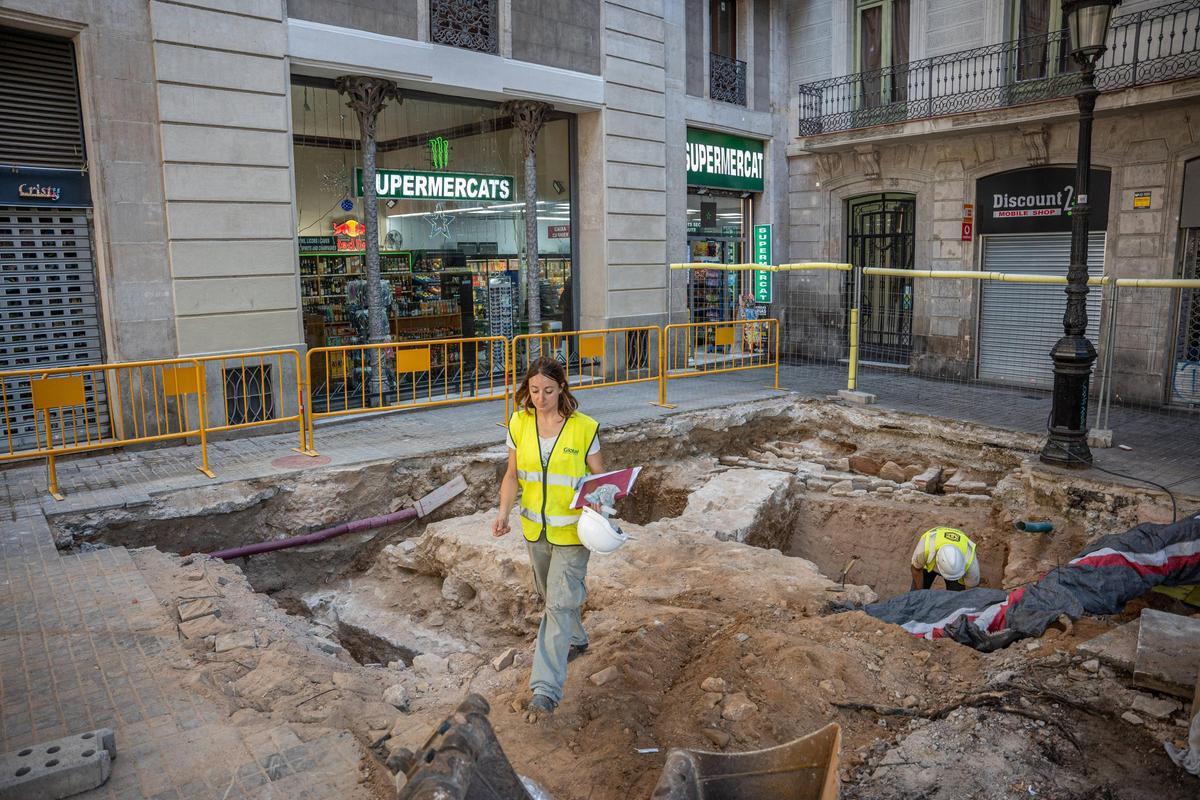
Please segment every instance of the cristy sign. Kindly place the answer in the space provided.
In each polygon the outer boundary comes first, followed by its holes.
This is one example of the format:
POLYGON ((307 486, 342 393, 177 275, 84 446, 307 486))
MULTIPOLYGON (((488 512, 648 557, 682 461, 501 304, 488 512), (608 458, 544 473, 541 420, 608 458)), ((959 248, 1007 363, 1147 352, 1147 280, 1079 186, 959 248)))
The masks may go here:
MULTIPOLYGON (((515 182, 513 176, 404 170, 380 170, 376 173, 376 194, 379 199, 455 200, 476 201, 507 201, 513 199, 515 192, 515 182)), ((362 169, 358 168, 355 172, 356 196, 363 196, 362 169)))

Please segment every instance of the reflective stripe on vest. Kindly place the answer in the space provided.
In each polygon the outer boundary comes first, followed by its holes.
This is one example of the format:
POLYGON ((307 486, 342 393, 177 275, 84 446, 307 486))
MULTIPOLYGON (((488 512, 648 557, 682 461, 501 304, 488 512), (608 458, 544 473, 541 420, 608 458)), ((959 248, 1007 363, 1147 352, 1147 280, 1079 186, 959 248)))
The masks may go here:
POLYGON ((945 527, 938 527, 927 531, 923 534, 924 544, 925 562, 924 571, 929 572, 936 572, 936 558, 938 550, 943 546, 949 545, 954 547, 962 553, 965 561, 964 576, 973 564, 976 546, 961 530, 945 527))
MULTIPOLYGON (((547 472, 546 477, 546 481, 547 485, 564 486, 574 489, 578 486, 580 479, 567 475, 556 474, 547 472)), ((534 481, 541 482, 542 476, 540 472, 533 472, 519 469, 517 473, 519 481, 534 481)))
POLYGON ((564 425, 555 442, 547 465, 542 464, 536 417, 533 412, 519 411, 510 418, 509 429, 516 447, 517 475, 521 488, 520 512, 523 536, 530 541, 538 540, 544 530, 548 540, 555 545, 578 545, 577 524, 581 512, 571 508, 577 485, 587 473, 586 454, 595 437, 598 425, 594 420, 578 412, 573 413, 564 425))

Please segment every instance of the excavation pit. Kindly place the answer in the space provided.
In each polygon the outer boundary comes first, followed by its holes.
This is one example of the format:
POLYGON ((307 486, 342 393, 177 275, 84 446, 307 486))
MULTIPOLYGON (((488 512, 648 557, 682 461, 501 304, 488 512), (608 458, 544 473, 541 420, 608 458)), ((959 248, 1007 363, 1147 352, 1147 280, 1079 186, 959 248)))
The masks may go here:
MULTIPOLYGON (((237 701, 311 723, 351 725, 365 739, 377 738, 382 716, 395 740, 417 747, 467 690, 482 692, 493 705, 493 722, 512 761, 533 771, 556 797, 648 797, 660 764, 635 750, 678 746, 745 750, 776 745, 837 719, 845 728, 844 759, 851 769, 870 764, 911 732, 892 718, 847 711, 838 702, 935 705, 930 675, 949 686, 980 686, 1021 658, 1051 657, 1055 649, 982 655, 956 644, 922 642, 858 613, 830 610, 907 591, 911 551, 921 532, 938 524, 962 528, 978 543, 984 583, 998 589, 1020 585, 1071 556, 1090 540, 1161 512, 1160 502, 1143 492, 1043 475, 1024 462, 1037 448, 1031 437, 878 412, 787 402, 662 420, 604 433, 607 466, 644 465, 638 490, 617 507, 623 524, 636 538, 616 555, 591 560, 584 618, 594 646, 570 667, 565 702, 548 732, 531 729, 509 710, 525 697, 531 646, 541 614, 519 532, 497 540, 490 536, 503 449, 225 484, 204 491, 161 495, 146 506, 54 518, 60 546, 150 546, 186 557, 166 560, 182 573, 202 568, 206 582, 218 579, 227 624, 267 628, 270 647, 305 648, 270 668, 306 702, 236 694, 237 701), (467 478, 468 492, 426 520, 221 564, 186 556, 312 530, 401 508, 459 472, 467 478), (950 487, 922 489, 905 471, 940 469, 950 487), (1032 518, 1054 521, 1051 534, 1019 533, 1014 522, 1032 518), (569 743, 559 765, 541 759, 547 739, 569 743), (402 686, 406 707, 380 708, 379 697, 402 686), (731 696, 741 693, 757 711, 725 713, 731 696), (711 677, 723 680, 729 691, 715 694, 699 688, 711 677), (590 679, 610 666, 617 676, 600 685, 590 679)), ((266 682, 235 672, 231 683, 248 691, 266 682)), ((1065 771, 1076 778, 1088 770, 1068 753, 1065 771)), ((165 579, 156 589, 166 600, 171 588, 165 579)))

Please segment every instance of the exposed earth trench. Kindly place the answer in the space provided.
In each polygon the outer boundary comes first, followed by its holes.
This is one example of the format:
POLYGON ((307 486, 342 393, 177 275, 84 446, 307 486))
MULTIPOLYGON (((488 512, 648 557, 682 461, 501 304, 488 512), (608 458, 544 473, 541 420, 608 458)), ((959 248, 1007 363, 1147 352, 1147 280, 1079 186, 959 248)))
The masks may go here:
POLYGON ((416 748, 470 690, 488 698, 499 739, 515 767, 561 799, 649 798, 669 747, 738 752, 778 745, 835 721, 843 726, 842 796, 849 798, 1168 798, 1200 795, 1200 782, 1170 764, 1161 743, 1184 738, 1184 710, 1134 726, 1121 718, 1137 695, 1127 674, 1089 664, 1074 648, 1151 605, 1180 611, 1169 598, 1150 596, 1111 619, 1088 619, 996 653, 981 654, 952 642, 919 640, 848 607, 908 590, 908 560, 918 534, 935 524, 961 527, 978 543, 984 584, 1007 589, 1034 580, 1096 538, 1147 521, 1170 521, 1170 502, 1151 492, 1036 467, 1036 437, 913 415, 783 398, 714 411, 690 413, 603 433, 607 465, 646 465, 637 490, 618 507, 623 526, 636 539, 613 556, 591 559, 584 619, 593 646, 571 665, 563 704, 549 721, 531 726, 522 719, 532 644, 541 612, 519 533, 496 540, 488 532, 505 455, 503 447, 242 482, 158 496, 145 506, 53 518, 60 548, 120 545, 135 549, 137 563, 164 606, 203 595, 217 607, 216 629, 182 625, 195 690, 231 715, 257 715, 318 730, 348 729, 383 762, 398 747, 416 748), (469 490, 427 519, 226 564, 197 555, 397 510, 461 472, 469 490), (214 632, 255 629, 259 646, 214 654, 214 632), (935 494, 920 490, 920 475, 938 466, 949 483, 935 494), (1050 534, 1019 533, 1014 521, 1052 520, 1050 534))

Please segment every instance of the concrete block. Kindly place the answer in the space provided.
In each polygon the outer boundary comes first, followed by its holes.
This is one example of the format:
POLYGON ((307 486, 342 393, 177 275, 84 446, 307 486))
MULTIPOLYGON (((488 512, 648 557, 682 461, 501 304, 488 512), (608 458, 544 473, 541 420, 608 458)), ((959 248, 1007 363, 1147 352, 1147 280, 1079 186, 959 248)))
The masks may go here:
POLYGON ((1076 649, 1082 654, 1095 656, 1105 665, 1126 673, 1132 673, 1134 669, 1140 625, 1140 620, 1135 620, 1078 645, 1076 649))
POLYGON ((56 800, 91 790, 105 783, 111 773, 111 762, 116 757, 115 736, 111 729, 102 728, 24 748, 0 755, 0 800, 56 800))
POLYGON ((168 202, 172 239, 223 239, 285 237, 294 236, 291 204, 207 203, 195 203, 184 201, 168 202))
POLYGON ((218 635, 214 644, 215 652, 220 653, 242 648, 253 649, 259 646, 258 633, 254 630, 244 630, 218 635))
POLYGON ((285 240, 264 240, 260 241, 173 241, 170 245, 171 268, 176 278, 191 278, 244 277, 256 274, 265 275, 294 275, 296 271, 296 251, 293 242, 285 240))
POLYGON ((294 309, 298 307, 298 295, 294 276, 269 276, 261 277, 198 279, 177 281, 175 285, 176 312, 181 316, 186 316, 294 309))
POLYGON ((1113 447, 1113 431, 1110 429, 1091 429, 1087 435, 1087 443, 1089 447, 1103 449, 1113 447))
POLYGON ((285 26, 278 21, 258 19, 215 11, 172 5, 154 0, 151 4, 152 27, 156 41, 171 42, 192 46, 283 57, 286 51, 287 38, 285 26))
POLYGON ((286 94, 288 85, 287 71, 283 59, 202 49, 158 42, 155 47, 155 61, 158 79, 165 82, 184 83, 273 94, 286 94))
POLYGON ((276 97, 211 88, 163 84, 159 86, 159 110, 163 122, 176 122, 283 131, 287 130, 288 103, 285 96, 276 97))
POLYGON ((866 405, 876 403, 877 399, 875 395, 867 392, 852 390, 839 390, 837 394, 838 398, 854 404, 866 405))
POLYGON ((1188 699, 1192 698, 1200 666, 1200 619, 1162 612, 1146 608, 1141 615, 1136 660, 1133 680, 1134 684, 1188 699))

